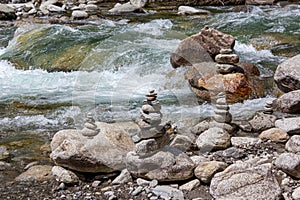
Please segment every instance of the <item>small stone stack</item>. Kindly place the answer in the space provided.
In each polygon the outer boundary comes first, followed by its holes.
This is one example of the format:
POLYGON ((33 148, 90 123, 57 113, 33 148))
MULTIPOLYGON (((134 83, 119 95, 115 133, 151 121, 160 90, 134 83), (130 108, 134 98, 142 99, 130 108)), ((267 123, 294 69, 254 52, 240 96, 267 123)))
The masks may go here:
POLYGON ((218 64, 217 65, 217 72, 221 74, 228 74, 238 72, 244 71, 239 67, 235 65, 235 64, 239 62, 239 58, 237 54, 232 54, 232 50, 230 49, 221 49, 220 52, 220 54, 216 55, 215 60, 218 64))
POLYGON ((229 111, 229 106, 228 106, 226 101, 226 97, 224 93, 225 92, 220 92, 217 97, 216 104, 216 108, 214 110, 215 114, 213 118, 216 122, 223 123, 230 123, 232 120, 232 116, 230 112, 229 111))
POLYGON ((92 113, 88 113, 87 116, 86 123, 85 121, 84 127, 81 131, 82 135, 86 136, 87 137, 92 139, 93 137, 99 133, 100 129, 97 129, 97 127, 95 123, 95 121, 93 117, 92 113))
POLYGON ((152 90, 147 94, 146 95, 146 100, 144 100, 143 104, 140 111, 140 115, 141 119, 138 122, 139 127, 141 128, 141 132, 138 135, 140 139, 146 139, 156 137, 160 137, 161 135, 161 131, 163 128, 162 124, 161 126, 162 114, 160 110, 161 110, 161 106, 158 100, 157 99, 157 93, 153 90, 152 90))
POLYGON ((266 114, 272 114, 273 112, 273 106, 272 108, 273 102, 271 101, 266 101, 266 105, 265 105, 263 113, 266 114))

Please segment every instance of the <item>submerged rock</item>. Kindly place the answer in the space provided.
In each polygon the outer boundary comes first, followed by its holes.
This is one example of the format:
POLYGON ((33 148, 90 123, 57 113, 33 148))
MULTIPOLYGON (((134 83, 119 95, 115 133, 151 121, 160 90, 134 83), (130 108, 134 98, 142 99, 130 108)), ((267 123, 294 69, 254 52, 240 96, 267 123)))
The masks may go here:
POLYGON ((195 7, 185 6, 179 6, 178 9, 178 14, 184 14, 182 15, 187 14, 191 15, 200 14, 210 14, 210 12, 206 10, 194 8, 195 7))
MULTIPOLYGON (((122 129, 118 127, 118 124, 111 124, 96 122, 97 127, 102 131, 91 139, 82 135, 80 130, 63 130, 56 133, 53 138, 51 144, 52 153, 50 155, 51 159, 58 165, 81 172, 110 172, 125 169, 125 160, 127 153, 134 149, 134 145, 129 134, 122 129)), ((130 122, 131 126, 136 126, 136 125, 130 122)))
POLYGON ((284 92, 287 92, 300 89, 300 64, 299 66, 300 60, 300 55, 298 55, 288 59, 279 65, 276 70, 274 76, 275 83, 277 84, 278 88, 284 92))
POLYGON ((275 176, 272 172, 272 164, 270 163, 260 164, 262 163, 252 160, 244 162, 239 161, 233 164, 228 167, 222 172, 216 174, 213 178, 211 182, 210 189, 210 194, 216 199, 221 200, 236 199, 234 200, 251 199, 264 199, 275 200, 280 199, 281 194, 281 190, 275 176))

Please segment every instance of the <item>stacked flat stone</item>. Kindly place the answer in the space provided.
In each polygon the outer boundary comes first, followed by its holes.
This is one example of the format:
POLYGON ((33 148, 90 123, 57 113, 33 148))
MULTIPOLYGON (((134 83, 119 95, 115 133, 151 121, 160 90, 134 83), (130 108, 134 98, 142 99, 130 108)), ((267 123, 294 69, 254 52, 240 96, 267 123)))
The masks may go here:
POLYGON ((155 137, 159 137, 161 135, 161 131, 163 127, 161 124, 162 116, 161 110, 161 106, 158 100, 157 99, 157 93, 153 90, 152 90, 147 94, 146 95, 146 100, 144 100, 143 104, 140 111, 140 115, 141 119, 138 123, 141 129, 141 132, 137 135, 142 139, 146 139, 155 137))
POLYGON ((218 63, 217 66, 217 72, 221 74, 228 74, 237 72, 241 69, 239 67, 235 65, 235 64, 239 62, 239 58, 237 54, 232 54, 232 50, 230 49, 221 49, 219 54, 215 57, 215 61, 218 63))
POLYGON ((266 101, 266 105, 265 105, 263 113, 266 114, 272 114, 273 112, 273 107, 272 106, 273 102, 271 101, 266 101))
POLYGON ((95 125, 95 121, 93 117, 92 113, 88 113, 87 116, 86 123, 85 121, 84 127, 81 131, 82 135, 86 136, 87 137, 92 139, 94 136, 98 134, 100 130, 98 129, 97 128, 96 123, 95 125))
POLYGON ((226 97, 224 93, 225 92, 222 92, 218 94, 216 102, 216 108, 214 110, 215 114, 213 118, 216 122, 223 123, 230 123, 232 120, 232 116, 230 112, 229 111, 229 106, 228 106, 226 101, 226 97))

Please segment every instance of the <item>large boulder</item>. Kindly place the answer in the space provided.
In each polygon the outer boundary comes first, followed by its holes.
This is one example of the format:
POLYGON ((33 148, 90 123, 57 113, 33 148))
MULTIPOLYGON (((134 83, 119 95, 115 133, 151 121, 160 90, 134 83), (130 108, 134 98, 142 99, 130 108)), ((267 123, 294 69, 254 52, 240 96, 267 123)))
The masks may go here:
POLYGON ((300 60, 300 54, 298 55, 288 59, 279 65, 276 70, 274 76, 275 83, 277 84, 278 88, 284 92, 287 92, 300 89, 300 64, 299 66, 300 60))
POLYGON ((220 92, 225 92, 226 96, 226 99, 227 103, 232 103, 241 102, 247 99, 251 96, 252 92, 252 88, 248 81, 246 76, 244 74, 238 73, 234 73, 232 74, 224 74, 226 75, 218 74, 209 74, 202 77, 197 81, 196 85, 192 85, 192 89, 199 98, 205 100, 209 101, 214 97, 220 92))
POLYGON ((300 114, 300 90, 296 90, 294 91, 289 92, 285 94, 284 94, 278 98, 273 101, 273 108, 278 111, 280 112, 287 113, 296 114, 300 114))
MULTIPOLYGON (((125 169, 125 159, 128 152, 134 149, 134 144, 131 139, 131 137, 128 133, 124 131, 123 127, 118 127, 118 124, 110 124, 98 122, 96 124, 100 131, 97 135, 92 138, 87 137, 82 135, 82 130, 63 130, 56 133, 53 138, 51 144, 52 153, 50 155, 51 158, 57 165, 82 172, 109 172, 125 169)), ((130 122, 129 126, 137 129, 137 125, 130 122)))
POLYGON ((132 151, 127 154, 127 159, 126 165, 128 170, 134 177, 138 177, 143 178, 154 180, 155 179, 162 182, 169 181, 176 181, 187 180, 193 176, 193 170, 195 166, 193 161, 183 152, 175 148, 167 146, 157 152, 149 155, 143 156, 139 156, 136 152, 132 151))
POLYGON ((213 60, 218 53, 219 54, 221 49, 233 49, 235 41, 235 39, 230 35, 223 33, 212 28, 205 27, 197 34, 191 36, 185 39, 180 43, 178 47, 172 54, 170 59, 171 65, 175 68, 182 66, 188 66, 197 63, 214 61, 213 60))
POLYGON ((250 160, 245 162, 239 161, 231 165, 221 172, 216 174, 213 178, 211 182, 210 189, 210 193, 215 199, 222 200, 227 200, 232 199, 236 200, 249 199, 262 199, 275 200, 280 199, 281 194, 281 190, 275 176, 272 171, 272 163, 266 163, 262 164, 258 161, 250 160))

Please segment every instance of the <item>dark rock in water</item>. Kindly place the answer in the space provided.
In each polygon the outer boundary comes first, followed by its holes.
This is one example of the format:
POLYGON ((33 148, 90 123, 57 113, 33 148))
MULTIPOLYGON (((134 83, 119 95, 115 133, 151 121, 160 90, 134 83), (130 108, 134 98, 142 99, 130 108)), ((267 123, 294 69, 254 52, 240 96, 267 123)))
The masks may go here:
POLYGON ((259 71, 258 67, 253 64, 244 62, 239 62, 235 64, 240 67, 244 70, 244 71, 247 77, 248 76, 258 76, 260 75, 260 71, 259 71))
POLYGON ((180 43, 178 47, 172 54, 170 60, 173 67, 176 68, 181 66, 185 66, 192 65, 196 63, 209 62, 213 60, 217 54, 219 54, 221 49, 232 49, 234 45, 235 41, 233 37, 231 36, 211 28, 203 28, 199 33, 191 36, 187 38, 180 43))
POLYGON ((298 55, 288 59, 282 63, 278 66, 275 72, 274 77, 275 82, 280 90, 284 92, 287 92, 300 89, 300 64, 299 66, 300 60, 300 55, 298 55))
POLYGON ((300 90, 296 90, 294 91, 289 92, 285 94, 284 94, 278 98, 273 101, 273 106, 275 110, 280 112, 287 113, 296 114, 300 114, 300 90))

